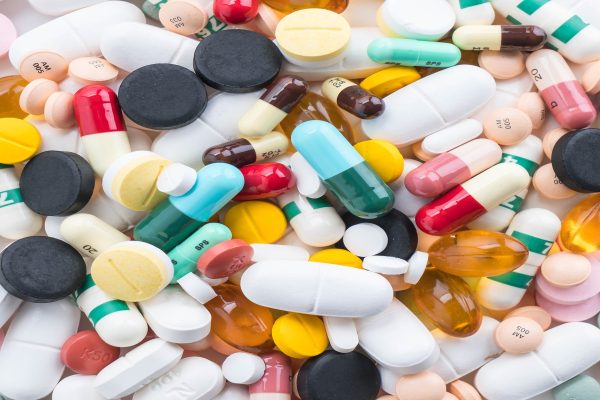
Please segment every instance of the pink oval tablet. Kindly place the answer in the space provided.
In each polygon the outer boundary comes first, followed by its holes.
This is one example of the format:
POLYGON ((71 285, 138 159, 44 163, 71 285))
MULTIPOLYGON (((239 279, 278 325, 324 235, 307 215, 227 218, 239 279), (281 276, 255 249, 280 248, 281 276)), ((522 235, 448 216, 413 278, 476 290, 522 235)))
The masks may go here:
POLYGON ((85 84, 106 84, 115 80, 119 74, 119 70, 103 59, 98 57, 81 57, 70 62, 68 69, 69 76, 78 81, 85 84))
POLYGON ((0 57, 4 56, 8 52, 11 45, 13 41, 17 38, 17 34, 15 26, 9 18, 3 14, 0 14, 0 57))
POLYGON ((542 329, 546 330, 550 327, 552 320, 551 316, 547 311, 542 308, 538 306, 526 306, 524 307, 520 307, 512 311, 504 317, 506 319, 512 317, 520 316, 525 317, 532 319, 538 323, 542 328, 542 329))
POLYGON ((533 129, 540 129, 544 122, 546 117, 546 113, 545 104, 541 96, 536 92, 526 92, 521 95, 519 99, 517 104, 517 108, 525 113, 530 119, 532 121, 533 129))
POLYGON ((60 91, 51 94, 48 98, 44 110, 44 117, 48 124, 57 129, 67 129, 75 125, 75 120, 73 104, 73 94, 66 92, 60 91))
POLYGON ((508 353, 513 354, 523 354, 531 352, 538 348, 543 340, 543 335, 544 331, 540 325, 535 321, 529 318, 523 317, 512 317, 502 321, 497 327, 495 331, 495 339, 498 346, 508 353))
POLYGON ((59 90, 58 84, 55 82, 44 78, 31 81, 22 91, 19 100, 19 105, 23 111, 33 115, 40 115, 44 113, 44 107, 47 100, 51 94, 59 90))
POLYGON ((558 304, 571 305, 580 303, 590 299, 600 293, 600 265, 591 259, 592 266, 590 275, 588 279, 578 285, 567 288, 560 288, 553 285, 547 281, 541 274, 537 274, 535 278, 535 290, 549 300, 558 304))
POLYGON ((249 266, 254 253, 253 248, 244 241, 239 239, 233 239, 219 243, 212 247, 199 257, 197 264, 197 269, 207 277, 212 279, 228 277, 238 271, 249 266))
POLYGON ((567 133, 570 131, 562 128, 556 128, 546 133, 543 138, 542 142, 544 153, 550 160, 552 154, 552 150, 558 140, 567 133))
POLYGON ((508 107, 502 107, 494 110, 487 115, 483 121, 483 132, 486 137, 501 145, 514 145, 519 143, 525 139, 532 132, 533 126, 532 122, 528 115, 516 108, 508 107))
POLYGON ((542 275, 547 282, 557 287, 566 288, 581 284, 588 279, 591 273, 591 262, 585 257, 578 254, 563 252, 550 254, 543 262, 540 269, 542 275))
POLYGON ((446 393, 446 386, 444 380, 438 375, 430 371, 425 371, 410 375, 405 375, 399 378, 396 385, 396 396, 400 399, 423 400, 443 400, 446 393))
POLYGON ((553 319, 559 322, 571 322, 584 321, 593 317, 600 312, 600 295, 596 295, 590 299, 578 304, 570 305, 557 304, 547 299, 540 293, 536 293, 536 303, 547 311, 551 315, 553 319))
POLYGON ((39 51, 30 54, 24 57, 19 67, 19 71, 22 77, 28 81, 32 81, 36 79, 43 78, 51 80, 59 83, 67 77, 68 69, 68 61, 61 55, 53 52, 45 51, 39 51))
POLYGON ((525 69, 525 57, 520 51, 491 51, 487 50, 479 53, 478 60, 479 66, 488 71, 495 79, 511 79, 521 74, 525 69))
POLYGON ((466 382, 458 380, 448 384, 448 388, 450 393, 454 395, 459 400, 483 400, 476 388, 466 382))
POLYGON ((537 169, 532 179, 532 183, 534 187, 539 194, 549 199, 558 200, 567 199, 576 195, 577 193, 563 184, 554 172, 552 164, 548 163, 537 169))

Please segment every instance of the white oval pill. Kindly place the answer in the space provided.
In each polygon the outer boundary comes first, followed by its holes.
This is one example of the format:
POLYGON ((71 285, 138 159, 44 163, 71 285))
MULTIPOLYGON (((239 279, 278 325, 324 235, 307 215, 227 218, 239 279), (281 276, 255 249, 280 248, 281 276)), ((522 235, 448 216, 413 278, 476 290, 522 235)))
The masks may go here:
POLYGON ((384 256, 369 256, 364 258, 363 263, 363 268, 370 271, 387 275, 400 275, 405 273, 408 269, 409 265, 408 261, 396 257, 384 256))
POLYGON ((232 383, 249 385, 254 383, 261 379, 265 372, 266 366, 262 358, 256 355, 242 352, 238 352, 230 355, 226 358, 222 365, 223 374, 226 380, 232 383))

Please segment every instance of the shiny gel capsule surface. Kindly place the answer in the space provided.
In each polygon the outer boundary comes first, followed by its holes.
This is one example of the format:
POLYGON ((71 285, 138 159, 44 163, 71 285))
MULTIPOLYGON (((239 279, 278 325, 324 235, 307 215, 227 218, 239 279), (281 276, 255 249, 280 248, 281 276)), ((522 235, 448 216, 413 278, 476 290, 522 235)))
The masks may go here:
POLYGON ((529 253, 525 245, 516 239, 503 233, 479 230, 468 230, 445 235, 432 244, 429 250, 429 260, 432 266, 447 273, 459 276, 472 277, 494 276, 512 271, 524 264, 527 259, 529 253))
POLYGON ((564 249, 575 252, 594 252, 600 250, 600 194, 595 194, 578 203, 567 215, 563 221, 559 237, 559 245, 564 249))
POLYGON ((415 303, 421 312, 427 316, 439 329, 451 336, 464 337, 474 334, 480 327, 482 320, 482 313, 467 283, 459 277, 448 274, 429 266, 419 281, 413 288, 413 296, 415 303))
POLYGON ((12 117, 13 118, 24 118, 28 115, 26 112, 22 111, 19 105, 19 100, 22 90, 27 86, 28 82, 19 75, 0 77, 0 118, 12 117))
POLYGON ((321 8, 340 13, 345 10, 349 2, 348 0, 303 0, 299 1, 293 0, 294 1, 286 0, 265 0, 264 3, 270 7, 280 12, 287 14, 298 10, 312 8, 321 8))

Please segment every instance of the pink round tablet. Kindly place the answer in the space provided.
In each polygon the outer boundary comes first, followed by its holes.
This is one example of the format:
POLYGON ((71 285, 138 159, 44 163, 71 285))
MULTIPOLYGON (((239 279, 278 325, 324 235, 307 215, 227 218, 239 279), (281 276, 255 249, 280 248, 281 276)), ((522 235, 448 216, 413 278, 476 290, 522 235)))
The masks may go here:
POLYGON ((483 400, 476 388, 466 382, 458 380, 448 384, 448 388, 450 393, 454 395, 459 400, 483 400))
POLYGON ((29 54, 23 58, 19 67, 19 71, 22 77, 28 81, 32 81, 36 79, 43 78, 51 80, 59 83, 67 77, 68 69, 68 61, 61 55, 53 52, 45 51, 38 51, 29 54))
POLYGON ((425 371, 410 375, 405 375, 399 378, 396 385, 396 396, 400 399, 423 400, 443 400, 446 393, 446 386, 444 380, 438 375, 430 371, 425 371))
POLYGON ((557 287, 548 282, 541 273, 537 274, 535 278, 535 289, 537 293, 541 294, 547 299, 558 304, 571 305, 580 303, 590 299, 600 293, 600 265, 592 260, 592 266, 590 276, 585 281, 578 285, 567 288, 563 288, 557 287))
POLYGON ((119 74, 119 70, 103 59, 99 57, 82 57, 71 61, 68 67, 68 72, 69 76, 78 81, 85 84, 106 84, 115 80, 119 74))
POLYGON ((528 115, 516 108, 508 107, 496 109, 489 113, 483 121, 483 132, 486 137, 501 145, 515 145, 522 141, 532 132, 533 126, 532 122, 528 115))
POLYGON ((17 34, 15 26, 9 18, 3 14, 0 14, 0 57, 4 56, 8 52, 11 45, 13 41, 17 38, 17 34))
POLYGON ((232 239, 220 243, 212 247, 208 250, 198 259, 197 266, 198 270, 207 277, 212 279, 228 277, 238 271, 249 266, 254 253, 253 248, 244 241, 239 239, 232 239))
POLYGON ((524 307, 520 307, 515 309, 505 316, 505 319, 512 317, 520 316, 525 317, 532 319, 538 323, 545 331, 550 327, 552 320, 551 316, 547 311, 542 308, 538 306, 526 306, 524 307))
POLYGON ((543 262, 540 269, 542 275, 547 282, 557 287, 566 288, 578 285, 588 279, 591 274, 592 267, 590 261, 582 255, 565 252, 550 254, 543 262))
POLYGON ((544 330, 537 322, 529 318, 523 317, 512 317, 504 320, 498 325, 495 331, 495 339, 498 346, 508 353, 513 354, 523 354, 531 352, 537 349, 542 342, 544 330))
POLYGON ((19 100, 19 105, 23 111, 33 115, 40 115, 44 113, 45 103, 52 93, 57 92, 59 89, 57 82, 42 78, 31 81, 22 91, 19 100))
POLYGON ((48 124, 57 129, 67 129, 75 125, 75 120, 73 104, 73 94, 67 92, 59 91, 60 92, 55 92, 50 95, 47 100, 44 109, 44 117, 48 124))
POLYGON ((600 311, 600 295, 597 295, 590 299, 578 304, 570 305, 557 304, 547 299, 538 292, 536 295, 536 303, 547 311, 551 315, 553 319, 559 322, 571 322, 584 321, 597 315, 600 311))

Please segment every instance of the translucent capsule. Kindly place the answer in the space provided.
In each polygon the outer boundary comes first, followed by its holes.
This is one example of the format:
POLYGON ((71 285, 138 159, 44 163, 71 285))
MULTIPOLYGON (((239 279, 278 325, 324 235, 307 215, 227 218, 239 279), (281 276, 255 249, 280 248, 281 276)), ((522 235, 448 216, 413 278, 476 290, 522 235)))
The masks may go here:
POLYGON ((28 82, 19 75, 0 77, 0 118, 10 117, 17 118, 23 118, 27 116, 26 112, 22 111, 19 105, 19 100, 22 90, 27 86, 28 82))
POLYGON ((429 250, 429 259, 432 266, 453 275, 469 277, 478 277, 499 275, 512 271, 523 264, 527 259, 529 253, 527 247, 518 240, 503 233, 477 230, 456 232, 442 237, 432 244, 429 250))
POLYGON ((587 197, 587 198, 579 203, 568 213, 563 222, 559 236, 559 245, 564 249, 575 252, 594 252, 600 249, 600 193, 587 197))
POLYGON ((321 8, 340 13, 345 10, 349 3, 349 0, 303 0, 299 1, 281 0, 265 0, 264 3, 270 7, 280 12, 287 14, 298 10, 312 8, 321 8))
POLYGON ((482 313, 467 283, 459 277, 448 274, 429 266, 422 277, 412 290, 415 303, 420 310, 424 314, 441 330, 445 333, 452 336, 463 337, 469 336, 478 331, 482 321, 482 313))

